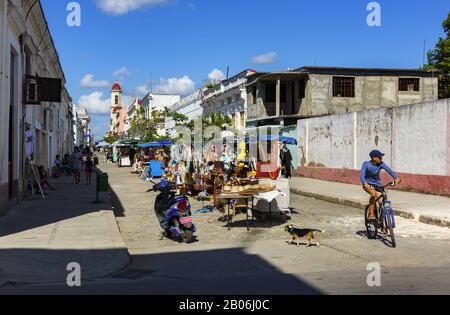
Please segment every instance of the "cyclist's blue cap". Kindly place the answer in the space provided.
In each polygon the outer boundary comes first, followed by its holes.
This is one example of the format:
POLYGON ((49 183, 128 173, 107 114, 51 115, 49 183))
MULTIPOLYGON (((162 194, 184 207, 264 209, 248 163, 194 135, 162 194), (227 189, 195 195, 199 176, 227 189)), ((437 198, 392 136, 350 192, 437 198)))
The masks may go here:
POLYGON ((373 158, 377 157, 382 158, 386 155, 384 154, 378 150, 374 150, 370 153, 370 157, 373 158))

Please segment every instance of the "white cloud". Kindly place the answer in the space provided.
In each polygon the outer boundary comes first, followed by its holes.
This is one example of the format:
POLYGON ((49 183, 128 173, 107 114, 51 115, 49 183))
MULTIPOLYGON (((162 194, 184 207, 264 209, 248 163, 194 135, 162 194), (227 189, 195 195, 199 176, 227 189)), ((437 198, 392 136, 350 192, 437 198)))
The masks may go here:
POLYGON ((99 115, 100 114, 105 114, 110 113, 110 106, 111 102, 110 98, 103 99, 103 97, 104 93, 102 92, 97 91, 88 95, 84 95, 79 98, 77 106, 87 108, 89 114, 99 115))
POLYGON ((134 89, 133 93, 138 96, 141 97, 142 97, 148 94, 151 90, 151 88, 150 83, 146 84, 146 83, 143 84, 138 86, 134 89))
POLYGON ((225 80, 226 78, 225 74, 221 71, 217 69, 215 69, 210 73, 209 73, 208 77, 210 80, 219 81, 225 80))
POLYGON ((184 76, 179 78, 160 79, 160 83, 155 87, 155 93, 168 94, 185 95, 189 95, 195 91, 195 83, 188 76, 184 76))
POLYGON ((97 4, 100 9, 105 12, 109 14, 119 16, 117 15, 122 15, 126 14, 131 11, 166 3, 169 1, 167 0, 97 0, 97 4))
POLYGON ((161 78, 157 84, 153 84, 153 90, 152 87, 152 83, 150 82, 144 83, 136 87, 133 91, 134 94, 140 97, 144 96, 151 92, 158 94, 166 94, 179 95, 183 96, 191 94, 195 91, 195 83, 188 76, 184 76, 180 78, 175 77, 167 79, 161 78))
POLYGON ((269 53, 253 57, 252 59, 252 63, 255 64, 271 64, 276 62, 278 58, 278 54, 275 52, 271 52, 269 53))
POLYGON ((107 81, 105 80, 94 80, 94 75, 90 74, 88 74, 84 76, 84 77, 80 82, 81 87, 84 88, 106 88, 110 86, 112 85, 107 81))
POLYGON ((125 67, 121 67, 113 72, 113 76, 116 78, 120 78, 122 79, 126 77, 131 75, 131 71, 129 70, 125 67))

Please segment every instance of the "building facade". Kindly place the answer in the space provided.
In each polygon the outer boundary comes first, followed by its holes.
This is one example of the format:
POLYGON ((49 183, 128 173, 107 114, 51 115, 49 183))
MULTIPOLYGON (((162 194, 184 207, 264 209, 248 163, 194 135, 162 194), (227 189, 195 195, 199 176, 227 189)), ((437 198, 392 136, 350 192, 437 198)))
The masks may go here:
MULTIPOLYGON (((182 96, 178 95, 168 95, 162 94, 148 93, 141 101, 140 105, 145 111, 145 117, 148 119, 152 119, 152 113, 155 111, 163 111, 167 108, 171 108, 174 104, 180 102, 182 96)), ((166 124, 165 120, 159 122, 158 131, 158 136, 166 136, 166 124)))
MULTIPOLYGON (((203 93, 207 89, 203 88, 196 91, 192 94, 184 98, 179 102, 175 103, 170 109, 174 112, 181 114, 187 117, 188 121, 189 122, 202 117, 203 115, 203 109, 202 105, 203 99, 203 93)), ((170 136, 174 136, 174 128, 176 124, 172 117, 168 117, 166 120, 166 134, 170 136)))
POLYGON ((382 108, 388 108, 430 101, 438 100, 438 73, 415 69, 373 69, 318 67, 304 67, 293 71, 254 74, 246 85, 248 106, 248 126, 253 127, 268 125, 296 125, 297 119, 382 108))
POLYGON ((70 151, 73 144, 72 122, 71 99, 69 94, 65 88, 65 78, 53 40, 50 33, 47 29, 47 23, 40 1, 35 2, 14 0, 0 1, 0 156, 0 215, 5 213, 8 208, 22 199, 28 192, 28 181, 30 177, 29 161, 33 159, 36 164, 51 168, 56 154, 61 155, 70 151), (56 85, 51 86, 52 97, 45 98, 40 92, 39 86, 45 82, 49 82, 51 78, 56 85))
POLYGON ((86 108, 76 108, 76 146, 84 146, 82 147, 88 146, 92 146, 93 142, 91 131, 89 124, 90 124, 90 117, 86 108))
POLYGON ((232 128, 239 130, 243 130, 246 128, 247 114, 247 95, 246 84, 248 79, 257 73, 253 70, 246 70, 229 79, 223 81, 213 87, 205 90, 203 94, 204 95, 202 103, 203 111, 203 116, 208 116, 215 112, 221 113, 222 115, 230 117, 232 121, 232 128))

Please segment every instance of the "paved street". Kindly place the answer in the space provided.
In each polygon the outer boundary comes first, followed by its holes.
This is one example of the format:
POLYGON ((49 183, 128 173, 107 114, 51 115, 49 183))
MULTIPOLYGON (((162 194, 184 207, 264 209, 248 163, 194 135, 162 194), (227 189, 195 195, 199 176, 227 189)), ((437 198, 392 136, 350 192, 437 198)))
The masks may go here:
MULTIPOLYGON (((321 248, 287 245, 288 237, 281 222, 276 222, 272 228, 260 222, 248 233, 245 227, 244 217, 238 218, 232 230, 228 231, 223 222, 218 221, 220 214, 216 212, 209 214, 195 214, 194 218, 198 226, 198 242, 187 245, 159 239, 159 227, 153 212, 154 192, 147 192, 151 185, 129 174, 129 168, 120 169, 112 165, 102 165, 103 170, 109 173, 118 225, 131 257, 131 263, 124 269, 116 272, 109 276, 84 282, 80 289, 71 289, 64 285, 6 286, 0 289, 0 294, 19 293, 60 293, 83 294, 87 293, 154 294, 344 294, 348 293, 365 294, 380 293, 397 294, 450 293, 450 229, 399 218, 396 232, 398 248, 393 249, 381 240, 368 240, 365 234, 362 210, 330 203, 292 194, 292 204, 298 209, 291 222, 298 227, 326 230, 321 236, 321 248), (378 262, 382 269, 381 288, 371 288, 366 285, 367 265, 372 262, 378 262)), ((202 203, 192 201, 194 211, 202 207, 202 203)))
MULTIPOLYGON (((108 202, 93 205, 95 198, 95 185, 75 185, 73 177, 62 177, 58 179, 51 179, 52 184, 57 190, 47 192, 46 199, 42 200, 39 195, 33 200, 29 198, 14 208, 5 216, 0 218, 0 285, 14 285, 32 283, 51 283, 64 282, 68 274, 66 269, 68 264, 72 262, 79 263, 83 269, 82 278, 87 279, 106 275, 126 265, 129 260, 123 240, 118 230, 110 204, 108 202)), ((102 194, 101 198, 106 201, 108 196, 102 194)))

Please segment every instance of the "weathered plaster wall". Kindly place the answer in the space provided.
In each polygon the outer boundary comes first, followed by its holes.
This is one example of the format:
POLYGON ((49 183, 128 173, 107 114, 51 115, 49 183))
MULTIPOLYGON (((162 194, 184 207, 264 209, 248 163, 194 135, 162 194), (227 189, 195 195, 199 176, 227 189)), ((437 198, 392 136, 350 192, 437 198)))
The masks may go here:
POLYGON ((371 150, 378 149, 386 154, 385 162, 392 166, 401 176, 404 180, 403 189, 437 194, 450 195, 450 99, 438 101, 404 106, 396 108, 375 110, 302 120, 298 121, 299 156, 301 163, 299 173, 304 176, 334 181, 359 184, 358 171, 362 163, 369 159, 368 155, 371 150))
POLYGON ((437 78, 420 78, 420 92, 402 92, 398 91, 398 85, 399 77, 387 76, 355 76, 355 97, 333 97, 333 75, 310 74, 307 89, 307 97, 303 100, 300 114, 313 116, 356 112, 373 109, 397 107, 399 106, 437 100, 438 91, 437 88, 437 78))
POLYGON ((447 176, 447 138, 448 102, 444 100, 439 102, 429 103, 425 106, 407 106, 396 109, 395 112, 392 149, 394 150, 395 154, 393 165, 398 171, 426 175, 427 174, 447 176))

